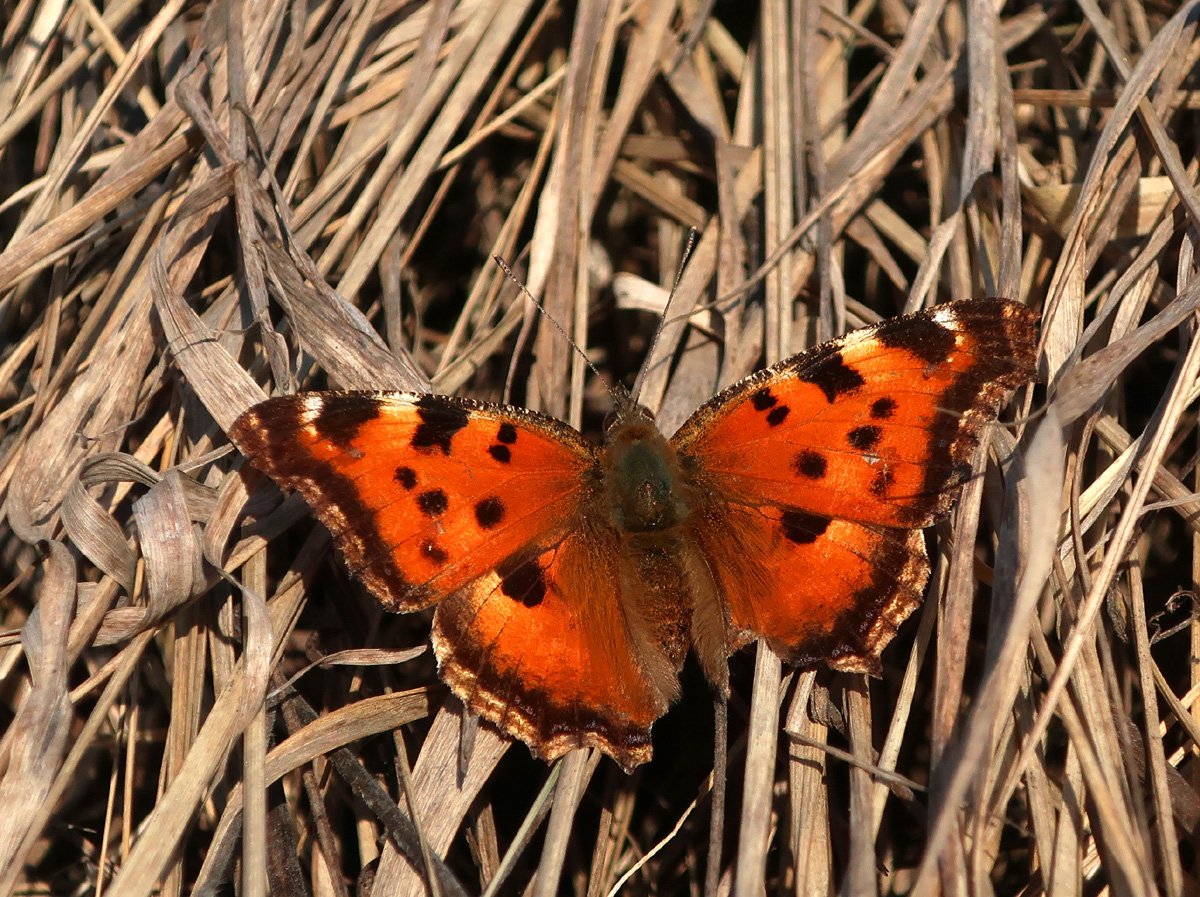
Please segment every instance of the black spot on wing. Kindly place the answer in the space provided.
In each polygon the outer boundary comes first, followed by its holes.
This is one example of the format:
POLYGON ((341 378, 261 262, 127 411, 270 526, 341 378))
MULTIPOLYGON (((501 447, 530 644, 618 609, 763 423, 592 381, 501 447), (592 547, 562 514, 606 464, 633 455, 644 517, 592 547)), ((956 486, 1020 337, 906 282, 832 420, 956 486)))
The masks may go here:
POLYGON ((875 448, 882 438, 882 431, 880 427, 872 425, 863 425, 849 431, 847 438, 851 447, 860 451, 869 451, 875 448))
POLYGON ((777 397, 768 388, 764 387, 751 394, 750 401, 753 408, 759 412, 766 413, 766 421, 770 427, 776 427, 786 419, 790 412, 790 408, 785 405, 780 405, 777 397))
POLYGON ((897 407, 897 402, 893 399, 889 397, 884 397, 876 400, 871 404, 870 413, 872 418, 878 420, 885 420, 891 418, 897 407))
POLYGON ((781 523, 784 536, 790 541, 797 544, 811 544, 824 534, 830 524, 831 519, 797 510, 787 510, 782 514, 781 523))
POLYGON ((841 352, 834 352, 809 369, 800 372, 798 376, 803 381, 811 383, 821 389, 830 403, 834 402, 839 396, 853 392, 862 387, 865 381, 858 371, 846 363, 841 352))
POLYGON ((415 488, 417 481, 417 476, 415 470, 407 466, 401 466, 396 469, 394 476, 395 481, 403 488, 407 491, 415 488))
POLYGON ((475 504, 474 511, 479 526, 485 530, 494 528, 502 522, 506 513, 506 509, 502 501, 498 498, 493 496, 481 500, 475 504))
POLYGON ((935 320, 927 313, 884 322, 876 332, 876 336, 885 347, 905 350, 931 366, 945 363, 956 349, 955 333, 935 320))
POLYGON ((827 459, 817 451, 806 449, 798 453, 793 460, 793 466, 797 474, 807 479, 822 479, 827 473, 827 459))
POLYGON ((511 460, 511 451, 506 444, 494 444, 488 448, 488 452, 491 457, 499 463, 508 464, 511 460))
POLYGON ((515 443, 517 439, 517 430, 510 423, 502 423, 498 430, 497 437, 497 441, 506 445, 511 445, 515 443))
POLYGON ((759 411, 767 411, 777 404, 777 399, 766 387, 755 392, 751 397, 751 401, 754 408, 759 411))
POLYGON ((378 418, 380 405, 374 396, 353 393, 322 396, 318 410, 312 421, 312 425, 321 437, 345 449, 352 444, 362 426, 378 418))
POLYGON ((448 559, 448 553, 433 540, 426 540, 421 543, 420 548, 422 554, 434 563, 440 565, 445 563, 448 559))
POLYGON ((527 607, 537 606, 544 599, 546 592, 544 572, 535 560, 512 557, 497 566, 497 572, 500 578, 500 591, 506 596, 521 603, 527 607))
POLYGON ((451 454, 451 445, 454 435, 468 425, 469 416, 466 410, 443 398, 428 395, 422 397, 417 403, 419 423, 412 437, 411 446, 416 450, 440 449, 445 456, 451 454))
POLYGON ((430 518, 440 516, 448 509, 448 497, 443 490, 434 488, 418 494, 417 499, 418 506, 423 514, 430 518))

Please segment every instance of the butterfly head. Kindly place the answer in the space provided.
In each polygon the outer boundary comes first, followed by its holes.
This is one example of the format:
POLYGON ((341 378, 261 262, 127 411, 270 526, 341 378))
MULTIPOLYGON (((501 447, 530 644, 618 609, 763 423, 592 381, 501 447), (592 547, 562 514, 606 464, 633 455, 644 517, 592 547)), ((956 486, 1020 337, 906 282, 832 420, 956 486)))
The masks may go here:
POLYGON ((603 426, 606 443, 612 443, 616 435, 623 427, 640 423, 655 429, 655 416, 650 410, 636 401, 629 392, 617 384, 615 388, 609 388, 613 403, 613 408, 605 417, 603 426))

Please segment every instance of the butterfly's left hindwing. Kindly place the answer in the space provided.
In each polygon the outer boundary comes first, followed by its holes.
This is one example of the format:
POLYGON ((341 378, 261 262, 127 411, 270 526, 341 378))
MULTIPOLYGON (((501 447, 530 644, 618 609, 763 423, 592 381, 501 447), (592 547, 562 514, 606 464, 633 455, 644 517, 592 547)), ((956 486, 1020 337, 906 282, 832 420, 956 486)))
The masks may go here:
POLYGON ((632 596, 620 594, 625 582, 617 536, 610 528, 585 523, 556 547, 494 570, 438 605, 432 635, 442 678, 476 712, 528 743, 537 755, 550 761, 575 748, 595 746, 614 758, 627 771, 651 758, 650 728, 678 693, 677 664, 666 656, 636 609, 632 596))

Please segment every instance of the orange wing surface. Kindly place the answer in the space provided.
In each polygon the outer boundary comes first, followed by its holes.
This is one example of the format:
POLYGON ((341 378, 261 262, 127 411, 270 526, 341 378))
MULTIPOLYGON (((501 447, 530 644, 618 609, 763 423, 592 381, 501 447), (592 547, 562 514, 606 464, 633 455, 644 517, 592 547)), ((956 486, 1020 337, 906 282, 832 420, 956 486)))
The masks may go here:
POLYGON ((540 757, 551 761, 571 749, 587 746, 603 749, 627 770, 651 758, 650 727, 678 694, 678 682, 674 667, 637 618, 626 615, 630 596, 620 594, 623 578, 614 530, 586 525, 554 548, 537 555, 513 559, 440 604, 435 615, 433 638, 442 676, 470 707, 529 744, 540 757))
POLYGON ((726 602, 734 634, 730 649, 760 635, 784 658, 804 666, 822 661, 837 669, 878 673, 879 654, 901 621, 918 605, 930 570, 920 529, 946 514, 971 466, 981 427, 993 418, 1003 394, 1034 376, 1035 314, 1020 304, 998 301, 954 303, 850 333, 740 381, 700 408, 672 439, 703 507, 693 524, 699 546, 726 602))
POLYGON ((672 438, 672 446, 695 462, 703 477, 727 498, 750 505, 767 504, 884 526, 925 528, 946 512, 968 470, 982 424, 992 418, 1003 394, 1030 379, 1034 370, 1034 312, 1019 304, 993 300, 954 303, 859 330, 800 354, 738 382, 701 407, 672 438))
POLYGON ((536 542, 547 546, 559 541, 574 524, 585 487, 584 473, 595 465, 596 450, 573 429, 553 419, 518 409, 429 395, 390 393, 326 393, 281 396, 253 407, 237 420, 229 435, 248 458, 283 487, 300 492, 333 534, 350 568, 390 611, 413 611, 445 597, 536 542))

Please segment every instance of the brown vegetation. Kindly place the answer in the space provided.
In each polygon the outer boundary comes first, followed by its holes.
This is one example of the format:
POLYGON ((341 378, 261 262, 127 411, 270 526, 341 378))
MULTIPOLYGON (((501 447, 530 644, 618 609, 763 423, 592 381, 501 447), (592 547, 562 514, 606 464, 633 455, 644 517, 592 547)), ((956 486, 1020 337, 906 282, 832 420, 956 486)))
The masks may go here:
POLYGON ((656 726, 656 761, 628 777, 609 761, 577 754, 551 769, 483 727, 466 726, 432 668, 426 616, 384 617, 339 564, 301 501, 246 527, 240 459, 224 435, 237 414, 267 394, 320 386, 421 388, 537 407, 596 434, 608 400, 566 343, 491 260, 504 257, 607 377, 632 382, 659 322, 691 228, 699 229, 642 393, 668 432, 722 384, 837 331, 955 297, 1008 295, 1041 311, 1043 386, 1019 393, 951 520, 934 529, 936 566, 928 599, 884 654, 884 678, 788 670, 763 649, 734 657, 721 893, 1072 894, 1196 894, 1200 664, 1196 399, 1200 346, 1193 338, 1197 302, 1196 3, 1012 4, 927 0, 821 4, 460 2, 71 4, 10 0, 0 3, 0 849, 0 894, 217 894, 379 893, 687 894, 703 890, 710 832, 713 708, 698 670, 684 672, 685 699, 656 726))

